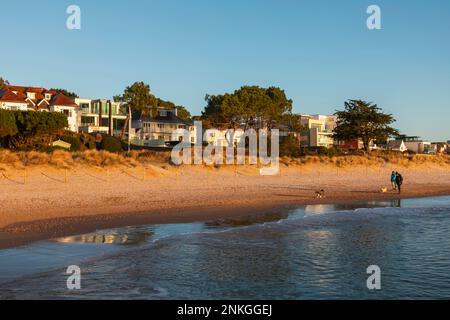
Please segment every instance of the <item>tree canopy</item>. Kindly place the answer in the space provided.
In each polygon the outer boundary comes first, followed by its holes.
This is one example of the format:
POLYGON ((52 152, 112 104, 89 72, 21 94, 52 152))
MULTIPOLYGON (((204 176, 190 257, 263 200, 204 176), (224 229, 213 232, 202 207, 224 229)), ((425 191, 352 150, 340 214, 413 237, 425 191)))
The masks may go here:
POLYGON ((9 81, 1 77, 0 78, 0 89, 1 89, 5 86, 9 85, 10 84, 9 81))
POLYGON ((205 100, 207 104, 202 114, 202 119, 216 126, 233 126, 243 124, 247 127, 252 125, 265 126, 271 128, 274 124, 282 122, 284 118, 292 112, 292 100, 288 99, 284 91, 277 87, 262 88, 258 86, 244 86, 232 93, 226 93, 222 95, 206 95, 205 100))
POLYGON ((63 113, 55 112, 18 111, 0 110, 0 138, 2 138, 5 145, 11 148, 41 146, 48 146, 61 132, 65 130, 68 125, 68 119, 63 113))
POLYGON ((345 109, 342 111, 336 111, 335 115, 337 116, 337 126, 334 131, 334 139, 341 141, 357 139, 362 139, 364 146, 365 151, 369 151, 369 143, 373 140, 385 140, 389 137, 398 135, 398 131, 390 126, 395 120, 391 114, 386 114, 375 104, 361 100, 348 100, 345 104, 345 109))
POLYGON ((170 101, 166 101, 159 98, 157 98, 157 106, 162 108, 171 109, 175 109, 176 107, 177 111, 178 117, 184 121, 188 122, 192 121, 190 112, 183 106, 176 105, 176 104, 170 101))
POLYGON ((131 108, 132 112, 136 112, 137 111, 146 113, 150 113, 153 108, 154 110, 157 106, 157 100, 151 92, 149 85, 142 82, 135 82, 130 86, 126 87, 122 95, 118 95, 113 98, 117 102, 121 102, 123 106, 131 108))
POLYGON ((59 94, 63 94, 73 100, 80 97, 74 92, 72 92, 65 89, 59 88, 53 88, 49 90, 51 90, 57 92, 59 94))
POLYGON ((18 131, 18 129, 16 123, 16 119, 13 112, 6 110, 0 109, 0 138, 3 138, 9 136, 15 135, 18 131))

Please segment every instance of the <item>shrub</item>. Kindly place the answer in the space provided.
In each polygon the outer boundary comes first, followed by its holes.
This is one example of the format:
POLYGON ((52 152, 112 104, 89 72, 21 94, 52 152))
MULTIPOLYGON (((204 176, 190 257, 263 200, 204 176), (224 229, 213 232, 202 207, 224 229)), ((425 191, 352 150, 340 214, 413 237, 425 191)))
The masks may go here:
POLYGON ((92 135, 88 134, 81 134, 80 137, 81 144, 82 144, 85 150, 89 150, 96 149, 96 144, 95 139, 92 135))
POLYGON ((75 135, 66 135, 60 138, 63 141, 71 144, 71 146, 70 150, 73 151, 78 151, 82 150, 82 146, 80 138, 75 135))
POLYGON ((104 150, 115 153, 116 152, 121 152, 123 151, 122 142, 117 138, 110 136, 104 136, 102 140, 101 147, 104 150))
POLYGON ((15 135, 18 131, 17 125, 16 124, 16 120, 14 115, 11 111, 3 110, 0 109, 0 137, 7 137, 5 136, 15 135))
POLYGON ((285 156, 290 157, 300 157, 301 155, 301 151, 299 142, 296 137, 292 135, 288 135, 288 136, 282 138, 280 142, 280 155, 281 157, 285 156))

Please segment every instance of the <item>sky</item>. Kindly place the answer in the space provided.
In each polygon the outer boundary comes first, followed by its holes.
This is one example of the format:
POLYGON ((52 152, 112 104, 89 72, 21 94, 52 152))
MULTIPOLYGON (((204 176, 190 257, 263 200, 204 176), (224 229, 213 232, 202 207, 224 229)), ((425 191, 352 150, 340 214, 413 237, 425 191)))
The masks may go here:
POLYGON ((110 98, 123 92, 124 88, 136 81, 147 82, 156 96, 185 106, 194 114, 200 114, 205 105, 205 95, 231 92, 244 85, 279 86, 293 100, 295 113, 330 114, 342 108, 346 99, 362 99, 373 102, 398 120, 393 126, 408 135, 416 135, 433 141, 450 140, 450 1, 446 0, 327 0, 129 0, 125 1, 87 0, 43 0, 9 1, 1 0, 0 25, 2 32, 0 47, 0 76, 17 85, 66 88, 85 98, 110 98), (68 30, 66 8, 73 3, 81 8, 81 30, 68 30), (381 10, 381 30, 369 30, 366 25, 368 5, 377 4, 381 10))

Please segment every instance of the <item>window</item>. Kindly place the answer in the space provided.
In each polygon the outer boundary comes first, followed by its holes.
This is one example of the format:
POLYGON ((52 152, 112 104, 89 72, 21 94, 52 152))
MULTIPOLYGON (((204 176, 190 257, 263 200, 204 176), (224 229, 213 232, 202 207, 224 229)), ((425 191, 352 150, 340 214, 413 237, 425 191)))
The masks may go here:
POLYGON ((160 129, 164 129, 165 125, 163 124, 158 124, 158 128, 160 129))
POLYGON ((165 110, 161 110, 160 112, 160 116, 163 117, 167 117, 167 111, 165 110))
POLYGON ((51 94, 47 93, 45 95, 45 99, 48 100, 52 99, 51 98, 51 94))

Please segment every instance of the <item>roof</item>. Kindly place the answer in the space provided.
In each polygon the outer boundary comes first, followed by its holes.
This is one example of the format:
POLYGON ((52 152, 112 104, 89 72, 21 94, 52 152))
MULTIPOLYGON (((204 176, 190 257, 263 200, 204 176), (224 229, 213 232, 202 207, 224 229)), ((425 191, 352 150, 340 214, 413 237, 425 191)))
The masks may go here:
POLYGON ((63 94, 58 94, 54 96, 53 96, 51 100, 50 101, 50 105, 67 106, 74 107, 78 107, 76 103, 75 105, 75 102, 63 94))
POLYGON ((0 90, 0 101, 5 102, 25 103, 26 103, 25 99, 21 96, 16 94, 13 92, 9 90, 0 90))
POLYGON ((142 115, 139 119, 140 121, 145 122, 154 122, 163 123, 176 124, 180 124, 189 125, 189 124, 173 114, 174 113, 169 112, 167 117, 161 116, 159 115, 155 117, 150 116, 146 115, 142 115))

